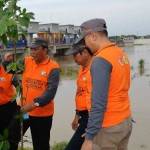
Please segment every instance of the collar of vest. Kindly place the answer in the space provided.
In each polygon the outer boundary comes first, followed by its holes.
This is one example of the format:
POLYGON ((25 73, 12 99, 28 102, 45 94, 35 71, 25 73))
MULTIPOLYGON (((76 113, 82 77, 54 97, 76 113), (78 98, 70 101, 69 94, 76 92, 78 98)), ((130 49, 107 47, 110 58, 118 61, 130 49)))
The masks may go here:
POLYGON ((116 45, 116 43, 110 43, 106 45, 100 49, 95 53, 94 52, 94 56, 98 55, 101 51, 105 49, 116 45))
POLYGON ((81 65, 80 69, 83 73, 88 71, 90 69, 91 63, 91 61, 87 66, 83 68, 81 65))

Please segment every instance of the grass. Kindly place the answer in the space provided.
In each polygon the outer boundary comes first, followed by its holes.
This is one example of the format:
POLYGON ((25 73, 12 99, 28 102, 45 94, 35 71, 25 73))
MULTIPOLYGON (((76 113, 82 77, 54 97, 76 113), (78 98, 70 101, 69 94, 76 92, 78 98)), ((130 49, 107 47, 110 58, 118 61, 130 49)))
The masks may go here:
MULTIPOLYGON (((52 150, 64 150, 67 145, 67 142, 63 141, 64 142, 56 143, 52 146, 52 150)), ((34 150, 31 148, 25 148, 23 150, 34 150)), ((17 150, 21 150, 20 148, 17 150)))
POLYGON ((71 67, 66 67, 68 68, 61 68, 61 77, 64 78, 71 79, 75 79, 77 75, 78 70, 77 72, 77 70, 79 69, 71 67))
MULTIPOLYGON (((23 150, 34 150, 31 148, 25 148, 23 150)), ((17 150, 21 150, 20 148, 17 150)))
POLYGON ((67 145, 67 142, 61 142, 59 143, 55 143, 52 148, 52 150, 64 150, 67 145))

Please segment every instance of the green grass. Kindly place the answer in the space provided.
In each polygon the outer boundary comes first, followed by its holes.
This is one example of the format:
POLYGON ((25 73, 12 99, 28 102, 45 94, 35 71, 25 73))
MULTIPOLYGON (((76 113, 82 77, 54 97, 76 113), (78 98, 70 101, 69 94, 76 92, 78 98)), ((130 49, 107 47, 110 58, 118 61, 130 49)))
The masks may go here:
MULTIPOLYGON (((67 145, 67 142, 63 141, 64 142, 56 143, 52 146, 52 150, 64 150, 67 145)), ((34 150, 31 148, 25 148, 23 150, 34 150)), ((17 150, 21 150, 20 148, 17 150)))
POLYGON ((78 69, 76 68, 70 67, 66 67, 68 68, 61 68, 61 77, 64 78, 71 79, 75 79, 77 75, 78 69))
MULTIPOLYGON (((31 148, 25 148, 23 150, 34 150, 31 148)), ((17 150, 21 150, 20 148, 17 150)))
POLYGON ((59 143, 55 143, 52 148, 52 150, 64 150, 67 145, 67 142, 61 142, 59 143))

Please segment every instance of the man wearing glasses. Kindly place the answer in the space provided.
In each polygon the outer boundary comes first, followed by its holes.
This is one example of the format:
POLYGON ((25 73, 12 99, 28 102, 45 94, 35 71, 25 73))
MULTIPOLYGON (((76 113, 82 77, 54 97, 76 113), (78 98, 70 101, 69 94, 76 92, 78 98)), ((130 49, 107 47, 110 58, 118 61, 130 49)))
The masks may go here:
POLYGON ((91 96, 92 103, 88 121, 87 128, 85 136, 85 140, 82 146, 81 150, 127 150, 127 147, 132 128, 131 115, 129 94, 128 93, 130 85, 130 65, 127 56, 123 50, 109 40, 108 35, 105 19, 92 19, 85 22, 81 25, 82 32, 83 36, 78 42, 84 38, 86 45, 92 52, 95 56, 92 62, 91 67, 92 89, 92 98, 91 96))

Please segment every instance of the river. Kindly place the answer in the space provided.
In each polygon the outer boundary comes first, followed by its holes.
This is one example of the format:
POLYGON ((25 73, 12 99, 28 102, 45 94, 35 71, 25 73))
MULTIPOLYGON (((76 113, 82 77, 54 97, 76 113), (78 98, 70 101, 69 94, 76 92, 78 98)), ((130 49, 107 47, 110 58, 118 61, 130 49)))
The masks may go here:
MULTIPOLYGON (((131 83, 130 93, 132 110, 134 120, 137 122, 133 124, 133 130, 129 145, 129 150, 150 150, 150 144, 149 140, 150 136, 150 85, 150 44, 146 44, 148 45, 137 45, 129 47, 124 48, 128 55, 131 63, 132 69, 132 77, 133 79, 131 83), (142 59, 144 60, 145 72, 141 77, 138 73, 139 60, 140 60, 142 59)), ((76 89, 75 80, 63 79, 61 79, 57 94, 56 93, 55 104, 55 114, 53 120, 53 124, 51 134, 51 144, 54 144, 55 142, 68 141, 71 137, 73 133, 73 132, 71 128, 71 123, 75 113, 74 101, 75 91, 76 89)), ((67 63, 66 63, 65 59, 61 59, 60 64, 61 62, 61 65, 67 64, 71 65, 75 65, 73 61, 70 58, 67 63)), ((24 138, 29 140, 26 142, 26 146, 31 146, 31 142, 29 130, 26 135, 28 136, 24 138)))

